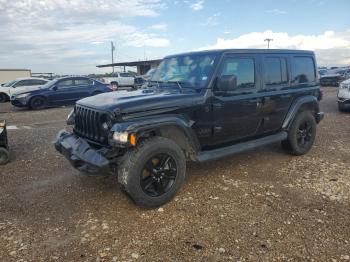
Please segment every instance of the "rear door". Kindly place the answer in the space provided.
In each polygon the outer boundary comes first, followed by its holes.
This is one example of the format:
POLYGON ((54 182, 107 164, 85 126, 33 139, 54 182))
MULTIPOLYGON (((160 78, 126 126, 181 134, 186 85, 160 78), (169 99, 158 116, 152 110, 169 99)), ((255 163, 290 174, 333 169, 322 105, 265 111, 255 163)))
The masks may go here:
POLYGON ((263 96, 262 104, 260 110, 262 118, 262 129, 258 132, 265 133, 271 133, 279 130, 293 100, 293 96, 290 78, 291 80, 290 71, 289 56, 281 54, 267 54, 263 56, 262 66, 263 74, 263 82, 261 91, 260 91, 263 96))
POLYGON ((74 93, 73 98, 75 101, 80 99, 91 95, 94 90, 93 89, 93 80, 86 78, 77 78, 75 79, 74 80, 74 93))
POLYGON ((237 85, 235 89, 227 90, 220 90, 214 87, 214 95, 212 103, 213 117, 214 122, 213 133, 214 137, 213 142, 216 144, 221 144, 229 142, 233 142, 251 137, 257 133, 261 120, 258 110, 260 100, 258 90, 260 88, 259 65, 259 56, 252 54, 244 55, 235 54, 231 55, 226 55, 223 59, 218 77, 223 76, 235 76, 237 80, 237 85))

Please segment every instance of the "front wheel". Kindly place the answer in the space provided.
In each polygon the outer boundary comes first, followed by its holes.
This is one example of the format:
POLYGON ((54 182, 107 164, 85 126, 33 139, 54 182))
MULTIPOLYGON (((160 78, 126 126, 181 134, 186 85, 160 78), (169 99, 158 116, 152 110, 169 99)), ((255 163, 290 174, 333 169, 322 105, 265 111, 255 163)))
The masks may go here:
POLYGON ((33 97, 30 101, 29 105, 31 109, 36 110, 42 109, 45 108, 46 104, 46 99, 43 97, 33 97))
POLYGON ((4 165, 9 162, 9 153, 7 149, 2 147, 0 147, 0 165, 4 165))
POLYGON ((344 112, 345 111, 345 107, 342 103, 338 102, 338 109, 340 112, 344 112))
POLYGON ((312 147, 316 136, 316 122, 314 117, 312 113, 308 111, 300 112, 295 118, 291 126, 289 131, 287 140, 282 141, 282 147, 288 152, 293 155, 303 155, 307 153, 312 147))
POLYGON ((8 101, 9 99, 9 97, 4 93, 0 93, 0 103, 3 103, 8 101))
POLYGON ((181 186, 185 179, 186 165, 186 161, 185 156, 182 150, 176 143, 169 139, 161 137, 154 137, 140 143, 136 148, 127 152, 118 170, 118 180, 124 190, 133 200, 138 205, 144 207, 156 207, 164 204, 174 197, 178 190, 181 186))

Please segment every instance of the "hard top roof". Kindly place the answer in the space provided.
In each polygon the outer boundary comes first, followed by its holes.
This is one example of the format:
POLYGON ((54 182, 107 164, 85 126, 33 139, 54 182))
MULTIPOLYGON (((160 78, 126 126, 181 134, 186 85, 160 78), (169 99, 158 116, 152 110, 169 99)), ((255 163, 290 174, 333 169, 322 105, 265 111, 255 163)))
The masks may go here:
POLYGON ((202 55, 207 54, 220 55, 225 53, 242 54, 242 53, 249 54, 260 54, 264 53, 269 54, 297 54, 310 55, 314 55, 314 51, 304 50, 280 49, 215 49, 213 50, 193 51, 171 55, 164 57, 166 58, 178 56, 191 55, 202 55))

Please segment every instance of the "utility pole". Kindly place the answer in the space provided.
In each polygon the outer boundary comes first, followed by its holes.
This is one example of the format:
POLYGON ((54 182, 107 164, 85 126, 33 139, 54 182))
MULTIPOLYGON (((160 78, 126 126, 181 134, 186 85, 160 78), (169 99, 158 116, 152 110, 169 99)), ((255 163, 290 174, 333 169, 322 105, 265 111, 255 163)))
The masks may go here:
MULTIPOLYGON (((113 41, 111 41, 111 51, 112 65, 114 62, 114 53, 115 47, 113 41)), ((114 66, 112 66, 112 71, 114 74, 114 66)))
POLYGON ((267 41, 268 43, 268 50, 270 47, 270 42, 274 40, 271 38, 267 38, 263 41, 267 41))

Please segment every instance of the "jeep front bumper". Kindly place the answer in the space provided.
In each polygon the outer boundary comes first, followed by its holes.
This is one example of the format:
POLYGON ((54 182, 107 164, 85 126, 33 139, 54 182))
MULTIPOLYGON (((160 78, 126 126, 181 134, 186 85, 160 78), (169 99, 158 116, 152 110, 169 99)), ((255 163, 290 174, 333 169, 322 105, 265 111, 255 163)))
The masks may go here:
POLYGON ((105 175, 106 173, 110 173, 110 163, 108 159, 100 152, 90 146, 87 141, 79 137, 72 133, 62 130, 58 134, 54 143, 56 150, 68 159, 73 167, 83 172, 98 175, 105 175))

